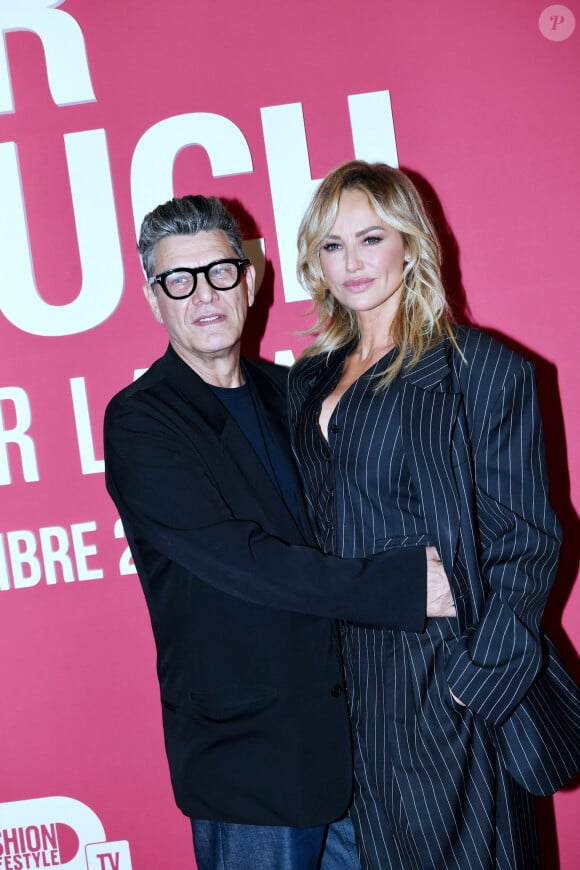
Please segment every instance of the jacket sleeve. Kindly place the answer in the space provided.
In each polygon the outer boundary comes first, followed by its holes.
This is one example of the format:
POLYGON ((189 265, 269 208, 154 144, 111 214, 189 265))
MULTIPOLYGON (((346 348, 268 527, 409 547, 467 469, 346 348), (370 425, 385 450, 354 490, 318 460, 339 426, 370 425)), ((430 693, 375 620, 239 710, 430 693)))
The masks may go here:
MULTIPOLYGON (((131 409, 131 401, 115 399, 108 407, 105 420, 105 460, 107 488, 119 511, 139 574, 144 575, 156 570, 160 576, 168 562, 178 563, 191 576, 227 594, 261 605, 298 612, 417 631, 424 629, 426 601, 426 556, 423 548, 392 551, 371 559, 347 560, 325 555, 313 548, 291 544, 269 533, 250 517, 234 517, 226 496, 189 434, 170 425, 161 416, 131 409)), ((230 486, 241 485, 233 479, 230 486)))
POLYGON ((500 346, 500 354, 489 354, 482 360, 476 355, 464 394, 472 443, 474 465, 476 530, 480 546, 480 564, 485 590, 485 599, 479 623, 467 632, 451 655, 447 667, 448 682, 454 694, 472 710, 495 724, 500 724, 515 708, 531 686, 542 665, 540 621, 556 572, 560 539, 559 525, 548 500, 543 436, 532 365, 500 346))

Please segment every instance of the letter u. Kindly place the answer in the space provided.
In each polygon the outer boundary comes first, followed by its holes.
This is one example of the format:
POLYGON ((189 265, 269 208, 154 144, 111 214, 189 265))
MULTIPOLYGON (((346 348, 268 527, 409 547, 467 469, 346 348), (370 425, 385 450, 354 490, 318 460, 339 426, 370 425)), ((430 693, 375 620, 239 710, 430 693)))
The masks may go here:
POLYGON ((72 302, 62 305, 49 305, 41 296, 36 285, 28 234, 25 205, 20 175, 16 143, 0 143, 0 188, 2 195, 0 206, 0 256, 3 274, 0 284, 0 309, 13 325, 28 333, 41 336, 63 336, 84 332, 102 323, 113 313, 122 295, 124 276, 105 130, 98 129, 88 131, 65 134, 64 139, 82 272, 82 284, 78 296, 72 302))

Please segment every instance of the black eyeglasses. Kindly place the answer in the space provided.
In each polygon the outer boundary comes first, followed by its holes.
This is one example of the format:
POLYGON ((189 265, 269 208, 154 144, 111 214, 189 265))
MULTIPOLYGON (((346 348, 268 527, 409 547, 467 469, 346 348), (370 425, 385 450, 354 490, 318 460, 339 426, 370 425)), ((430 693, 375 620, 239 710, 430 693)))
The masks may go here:
POLYGON ((158 283, 166 294, 173 299, 180 299, 187 298, 195 292, 198 274, 203 273, 209 285, 216 290, 229 290, 238 285, 247 267, 252 261, 248 258, 241 259, 233 258, 214 261, 204 266, 193 268, 182 267, 169 270, 148 279, 150 285, 158 283))

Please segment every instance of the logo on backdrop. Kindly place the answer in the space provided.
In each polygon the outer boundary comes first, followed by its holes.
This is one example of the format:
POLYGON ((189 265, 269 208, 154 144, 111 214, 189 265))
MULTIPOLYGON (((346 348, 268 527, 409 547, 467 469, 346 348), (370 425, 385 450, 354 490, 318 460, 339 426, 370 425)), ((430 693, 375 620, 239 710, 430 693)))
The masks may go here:
POLYGON ((575 17, 573 12, 567 7, 563 5, 552 5, 545 8, 542 12, 539 18, 539 29, 543 36, 551 41, 563 41, 569 38, 575 30, 575 17))
POLYGON ((0 804, 0 870, 30 870, 34 868, 60 867, 69 870, 132 870, 128 841, 106 841, 104 827, 95 812, 80 801, 68 797, 56 796, 0 804))

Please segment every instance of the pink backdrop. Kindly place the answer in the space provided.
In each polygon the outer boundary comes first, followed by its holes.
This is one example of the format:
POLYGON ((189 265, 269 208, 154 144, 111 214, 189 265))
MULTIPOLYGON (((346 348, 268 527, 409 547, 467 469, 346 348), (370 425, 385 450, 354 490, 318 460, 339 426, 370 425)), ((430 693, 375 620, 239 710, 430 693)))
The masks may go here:
MULTIPOLYGON (((554 502, 567 533, 561 571, 546 620, 578 677, 580 590, 575 583, 579 556, 580 412, 577 396, 580 248, 578 241, 580 2, 554 7, 532 0, 366 0, 296 0, 286 8, 265 1, 151 0, 3 0, 0 4, 0 328, 0 654, 2 677, 0 776, 0 869, 39 866, 152 870, 194 867, 188 823, 173 805, 163 748, 152 639, 144 602, 103 484, 101 427, 106 400, 163 351, 166 341, 141 298, 141 272, 134 248, 136 227, 145 211, 173 195, 197 192, 228 198, 251 240, 264 239, 264 276, 247 352, 288 362, 304 343, 296 335, 307 307, 293 279, 294 238, 298 218, 316 179, 347 158, 385 159, 411 171, 430 201, 444 239, 446 280, 458 311, 519 349, 537 364, 554 502)), ((571 787, 539 805, 546 867, 580 867, 578 790, 571 787)))

